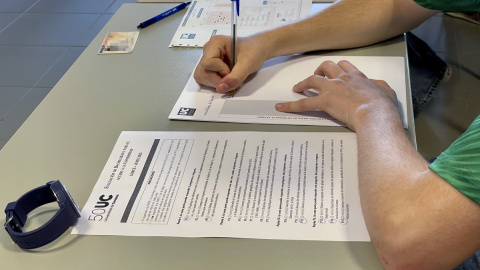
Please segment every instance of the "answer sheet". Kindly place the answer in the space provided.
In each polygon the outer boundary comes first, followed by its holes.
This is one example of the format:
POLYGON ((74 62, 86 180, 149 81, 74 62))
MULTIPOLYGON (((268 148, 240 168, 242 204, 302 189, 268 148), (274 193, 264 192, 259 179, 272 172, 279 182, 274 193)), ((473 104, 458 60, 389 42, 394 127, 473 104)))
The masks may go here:
POLYGON ((294 85, 312 75, 319 65, 325 61, 329 60, 336 63, 342 60, 348 60, 369 78, 386 81, 395 91, 397 95, 399 109, 405 128, 408 128, 407 117, 407 96, 405 62, 404 57, 356 56, 291 55, 289 56, 279 57, 266 61, 259 71, 251 75, 235 93, 233 97, 229 94, 218 94, 214 88, 199 85, 195 81, 192 74, 170 114, 169 119, 200 121, 249 123, 329 126, 342 126, 344 125, 323 111, 311 111, 299 113, 285 113, 276 111, 275 104, 279 102, 294 101, 317 95, 316 91, 308 90, 303 93, 295 93, 291 90, 294 85))
MULTIPOLYGON (((181 46, 184 47, 203 47, 210 37, 216 35, 231 35, 231 5, 232 1, 226 0, 196 0, 191 3, 176 32, 173 37, 169 47, 181 46)), ((237 32, 239 37, 251 35, 305 18, 311 14, 312 3, 311 0, 242 0, 240 3, 237 32)))
POLYGON ((150 236, 202 237, 223 237, 301 240, 356 241, 370 241, 361 210, 358 190, 356 134, 348 132, 331 133, 207 132, 122 132, 81 214, 81 217, 72 234, 150 236))

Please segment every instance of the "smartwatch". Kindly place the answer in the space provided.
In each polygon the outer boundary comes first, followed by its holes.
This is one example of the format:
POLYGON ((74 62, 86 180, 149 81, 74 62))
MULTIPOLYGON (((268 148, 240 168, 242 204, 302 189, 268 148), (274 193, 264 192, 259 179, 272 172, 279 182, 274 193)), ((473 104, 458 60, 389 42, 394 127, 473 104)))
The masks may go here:
POLYGON ((50 243, 59 237, 70 227, 76 224, 80 216, 80 212, 78 207, 63 184, 58 180, 49 182, 44 185, 34 189, 21 196, 17 201, 9 203, 5 209, 6 217, 5 228, 12 239, 21 249, 32 249, 40 247, 50 243), (27 219, 27 215, 33 210, 45 204, 57 201, 60 209, 48 222, 36 229, 24 233, 22 229, 27 219))

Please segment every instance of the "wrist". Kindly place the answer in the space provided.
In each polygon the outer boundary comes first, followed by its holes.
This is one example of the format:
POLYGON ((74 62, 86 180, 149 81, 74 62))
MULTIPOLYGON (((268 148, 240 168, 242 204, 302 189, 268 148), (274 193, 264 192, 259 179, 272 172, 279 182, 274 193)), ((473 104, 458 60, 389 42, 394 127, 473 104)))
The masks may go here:
POLYGON ((376 127, 387 128, 389 127, 393 129, 398 128, 403 130, 403 124, 398 109, 397 105, 390 101, 385 102, 376 102, 373 104, 365 104, 356 109, 354 114, 352 127, 348 126, 359 134, 363 129, 371 129, 376 127))
MULTIPOLYGON (((309 50, 303 47, 305 46, 299 39, 299 31, 304 32, 293 25, 297 24, 293 24, 291 25, 286 25, 275 29, 262 32, 258 34, 253 37, 258 41, 259 46, 261 46, 264 53, 266 57, 266 60, 281 56, 302 53, 309 51, 309 50)), ((302 36, 309 33, 302 33, 301 37, 302 36)))
POLYGON ((275 45, 277 41, 276 42, 275 36, 271 34, 271 31, 266 31, 268 32, 263 32, 252 36, 248 39, 252 44, 251 46, 256 48, 256 49, 260 51, 259 56, 263 58, 264 61, 280 56, 276 52, 276 47, 275 45))

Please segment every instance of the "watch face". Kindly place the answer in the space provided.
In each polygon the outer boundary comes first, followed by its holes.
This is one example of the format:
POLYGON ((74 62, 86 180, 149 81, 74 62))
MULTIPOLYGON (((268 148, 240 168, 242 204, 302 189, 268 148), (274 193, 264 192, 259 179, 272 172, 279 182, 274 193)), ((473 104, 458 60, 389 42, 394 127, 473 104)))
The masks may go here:
MULTIPOLYGON (((67 199, 72 206, 73 204, 73 207, 78 217, 80 217, 80 210, 76 203, 74 201, 64 184, 60 181, 59 180, 55 181, 49 182, 51 185, 56 183, 57 182, 59 183, 66 196, 67 199)), ((55 195, 55 192, 54 193, 55 195)))
POLYGON ((63 189, 65 189, 65 193, 70 201, 73 205, 73 208, 75 208, 75 212, 76 210, 78 216, 80 217, 80 210, 70 194, 70 192, 68 192, 68 190, 62 182, 63 189))

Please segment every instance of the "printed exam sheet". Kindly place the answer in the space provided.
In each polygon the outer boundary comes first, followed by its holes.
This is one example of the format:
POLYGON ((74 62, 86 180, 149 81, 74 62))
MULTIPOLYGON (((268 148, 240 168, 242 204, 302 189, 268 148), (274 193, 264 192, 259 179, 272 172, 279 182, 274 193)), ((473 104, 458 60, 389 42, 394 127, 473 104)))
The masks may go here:
MULTIPOLYGON (((198 0, 192 2, 173 37, 169 47, 179 46, 188 47, 201 47, 214 35, 231 35, 231 5, 232 1, 226 0, 198 0)), ((238 21, 238 36, 246 36, 258 33, 262 31, 290 23, 309 16, 311 13, 312 2, 308 0, 241 0, 238 21)))
POLYGON ((256 238, 267 239, 350 241, 370 241, 361 210, 358 189, 356 137, 355 133, 311 133, 227 132, 122 132, 83 210, 79 222, 72 232, 76 234, 105 235, 256 238))

